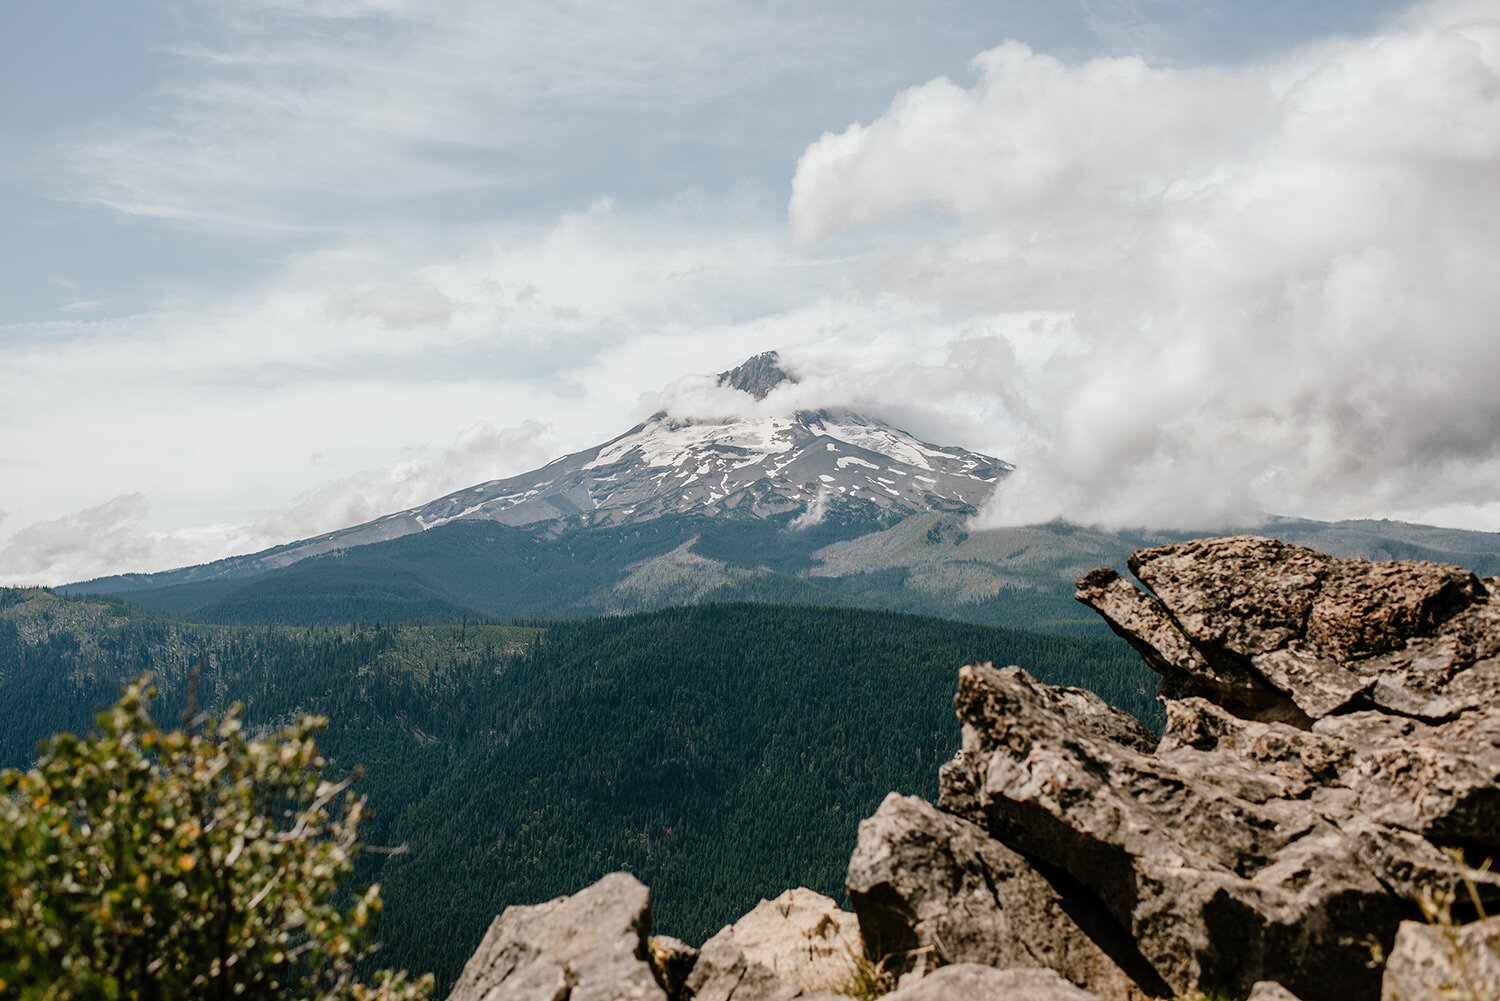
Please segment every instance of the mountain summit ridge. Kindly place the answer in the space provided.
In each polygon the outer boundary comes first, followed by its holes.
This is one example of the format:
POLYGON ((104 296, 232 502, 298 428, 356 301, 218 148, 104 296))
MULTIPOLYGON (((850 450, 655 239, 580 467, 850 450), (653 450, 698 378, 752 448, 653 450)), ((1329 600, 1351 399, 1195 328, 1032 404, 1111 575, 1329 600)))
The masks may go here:
POLYGON ((747 393, 757 400, 764 400, 772 390, 784 383, 795 384, 798 380, 781 366, 779 353, 773 350, 755 356, 736 367, 718 375, 717 384, 721 387, 733 388, 747 393))

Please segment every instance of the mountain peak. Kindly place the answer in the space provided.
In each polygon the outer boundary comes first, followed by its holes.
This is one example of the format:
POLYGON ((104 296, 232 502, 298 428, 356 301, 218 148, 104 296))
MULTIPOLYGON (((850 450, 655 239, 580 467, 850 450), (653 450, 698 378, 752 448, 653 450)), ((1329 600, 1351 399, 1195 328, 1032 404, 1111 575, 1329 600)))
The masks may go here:
POLYGON ((718 385, 740 390, 749 394, 757 400, 762 400, 775 388, 784 382, 793 383, 798 381, 779 365, 779 354, 773 350, 754 356, 735 368, 719 374, 718 385))

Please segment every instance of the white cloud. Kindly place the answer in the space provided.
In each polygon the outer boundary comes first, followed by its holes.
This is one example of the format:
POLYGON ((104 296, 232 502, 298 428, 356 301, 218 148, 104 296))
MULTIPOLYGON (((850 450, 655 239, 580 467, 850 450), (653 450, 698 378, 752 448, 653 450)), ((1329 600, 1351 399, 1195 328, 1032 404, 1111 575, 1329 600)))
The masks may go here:
POLYGON ((765 347, 756 325, 807 295, 817 269, 789 255, 778 236, 704 216, 701 205, 628 214, 603 201, 545 227, 491 227, 458 246, 415 246, 396 254, 367 246, 297 257, 264 285, 213 306, 110 320, 73 320, 3 327, 8 349, 0 375, 0 445, 12 518, 0 527, 0 580, 54 582, 109 572, 158 569, 279 544, 408 507, 479 481, 518 473, 619 432, 642 396, 685 370, 721 368, 765 347), (109 533, 82 532, 66 551, 55 543, 85 516, 56 517, 122 494, 140 499, 109 533))
MULTIPOLYGON (((904 92, 881 118, 811 144, 794 175, 791 222, 798 244, 735 199, 699 194, 645 209, 590 195, 554 221, 419 228, 374 221, 320 250, 289 258, 260 284, 207 305, 188 302, 137 316, 8 326, 0 384, 0 441, 10 516, 0 528, 0 575, 54 582, 98 573, 159 568, 275 544, 358 521, 606 439, 659 407, 704 416, 739 407, 854 406, 934 441, 965 445, 1017 463, 994 518, 1207 525, 1271 512, 1317 516, 1378 515, 1500 528, 1500 398, 1490 388, 1500 349, 1492 328, 1500 294, 1497 0, 1421 8, 1379 36, 1320 45, 1260 66, 1174 70, 1131 57, 1069 64, 1011 42, 978 57, 970 86, 939 79, 904 92), (803 380, 757 405, 718 389, 707 376, 773 347, 803 380)), ((326 216, 296 203, 347 184, 380 200, 470 184, 474 159, 434 151, 500 149, 510 113, 546 137, 549 114, 591 102, 624 115, 632 101, 699 101, 736 51, 767 72, 808 55, 775 48, 777 5, 744 22, 659 9, 600 64, 568 60, 565 78, 527 75, 568 39, 561 13, 522 3, 467 35, 433 14, 479 17, 480 6, 339 3, 222 5, 239 41, 199 47, 183 94, 163 102, 158 130, 95 133, 102 159, 77 161, 99 196, 211 224, 320 227, 326 216), (535 53, 501 37, 514 17, 541 19, 535 53), (569 98, 532 101, 552 85, 569 98)), ((583 53, 605 44, 613 13, 575 40, 583 53)))
POLYGON ((879 120, 814 142, 798 165, 791 204, 792 229, 809 242, 858 226, 880 242, 867 260, 867 283, 904 299, 934 303, 969 320, 968 341, 949 340, 973 389, 1023 425, 1009 458, 1023 466, 990 513, 995 520, 1030 521, 1061 515, 1084 521, 1208 527, 1271 512, 1316 516, 1467 511, 1500 528, 1500 396, 1493 389, 1500 351, 1493 324, 1500 296, 1500 2, 1426 6, 1380 36, 1324 44, 1269 63, 1230 71, 1158 69, 1135 59, 1100 59, 1072 67, 1011 42, 976 59, 979 81, 967 89, 940 79, 903 93, 879 120), (936 235, 903 238, 905 212, 936 206, 955 220, 936 235))
POLYGON ((820 487, 813 501, 804 512, 792 520, 787 526, 788 530, 798 531, 821 524, 825 520, 827 513, 827 508, 831 494, 826 488, 820 487))
POLYGON ((969 90, 942 78, 904 92, 878 121, 824 136, 804 153, 794 180, 791 214, 794 231, 801 240, 817 240, 848 226, 870 222, 905 208, 929 203, 952 212, 1021 217, 1035 226, 1087 220, 1103 205, 1150 204, 1174 176, 1251 142, 1264 127, 1264 109, 1255 106, 1253 90, 1231 76, 1213 70, 1181 71, 1153 68, 1137 57, 1099 59, 1074 68, 1012 40, 972 61, 980 82, 969 90))
POLYGON ((546 0, 300 3, 209 0, 181 19, 183 38, 167 46, 162 86, 150 104, 58 142, 43 159, 55 195, 211 232, 276 235, 363 231, 373 216, 419 218, 441 197, 460 194, 466 214, 477 205, 522 205, 557 183, 649 184, 650 171, 674 164, 693 145, 743 146, 739 130, 704 130, 694 116, 723 101, 768 128, 786 114, 761 101, 744 107, 744 92, 849 58, 829 51, 830 38, 845 47, 859 28, 872 35, 881 13, 823 3, 738 0, 594 0, 560 5, 546 0), (622 147, 648 169, 633 175, 611 168, 622 147))
POLYGON ((36 522, 16 531, 0 551, 0 564, 6 568, 6 576, 17 581, 29 580, 60 567, 68 568, 153 562, 187 555, 187 548, 167 546, 141 529, 148 505, 143 495, 123 495, 65 517, 36 522))
POLYGON ((389 513, 414 507, 456 490, 540 466, 554 457, 555 447, 548 428, 540 422, 529 421, 520 426, 499 431, 482 423, 466 430, 452 446, 438 456, 412 455, 392 467, 364 471, 322 484, 298 497, 293 506, 256 517, 252 531, 269 543, 305 538, 363 523, 389 513))
POLYGON ((320 484, 297 497, 289 506, 262 512, 245 521, 164 527, 151 524, 151 503, 144 493, 125 494, 68 515, 35 521, 13 532, 0 546, 0 586, 32 582, 65 583, 125 571, 145 572, 203 563, 358 524, 395 511, 415 506, 469 485, 535 468, 552 457, 555 449, 548 427, 534 421, 499 431, 482 422, 464 431, 450 447, 437 454, 414 447, 394 466, 358 472, 320 484))

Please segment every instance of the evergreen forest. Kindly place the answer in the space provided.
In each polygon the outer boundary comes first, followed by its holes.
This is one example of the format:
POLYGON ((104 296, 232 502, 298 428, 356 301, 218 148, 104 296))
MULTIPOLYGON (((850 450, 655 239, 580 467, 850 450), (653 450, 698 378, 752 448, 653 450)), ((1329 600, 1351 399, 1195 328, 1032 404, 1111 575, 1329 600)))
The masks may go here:
POLYGON ((362 856, 357 881, 382 883, 387 904, 376 965, 437 973, 440 991, 450 985, 492 918, 506 906, 570 893, 610 871, 627 868, 653 888, 656 930, 698 944, 763 898, 800 884, 839 898, 857 823, 890 791, 935 796, 937 767, 958 747, 951 702, 958 666, 979 661, 1021 665, 1046 682, 1084 686, 1153 723, 1155 678, 1121 641, 1028 632, 893 612, 745 603, 693 605, 631 615, 553 622, 289 627, 200 625, 137 612, 117 601, 66 599, 36 589, 0 592, 0 765, 26 765, 40 738, 61 729, 84 731, 126 680, 152 670, 163 693, 152 711, 167 725, 190 706, 218 713, 240 701, 249 726, 276 728, 311 711, 331 719, 319 742, 337 774, 364 771, 357 785, 373 808, 361 840, 382 849, 362 856))

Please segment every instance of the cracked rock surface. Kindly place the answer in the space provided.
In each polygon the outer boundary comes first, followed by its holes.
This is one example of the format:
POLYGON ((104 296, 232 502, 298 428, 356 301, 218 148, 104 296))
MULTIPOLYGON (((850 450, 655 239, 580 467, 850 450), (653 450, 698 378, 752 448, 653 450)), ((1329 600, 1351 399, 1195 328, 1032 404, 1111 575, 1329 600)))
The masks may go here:
POLYGON ((1093 912, 1071 913, 1074 896, 1067 887, 1060 890, 1025 857, 989 836, 983 828, 916 798, 891 793, 872 817, 860 823, 858 842, 848 870, 847 886, 869 954, 885 958, 895 972, 926 969, 942 963, 976 963, 1000 969, 1042 967, 1062 973, 1070 982, 1108 997, 1137 999, 1158 996, 1166 989, 1129 940, 1112 923, 1090 920, 1093 912))
POLYGON ((1271 539, 1245 536, 1196 541, 1138 551, 1128 565, 1149 592, 1141 592, 1110 570, 1096 570, 1079 581, 1078 598, 1095 609, 1164 677, 1167 697, 1200 694, 1240 714, 1304 723, 1350 709, 1368 708, 1436 722, 1500 703, 1500 606, 1489 598, 1500 584, 1457 567, 1426 562, 1341 559, 1271 539))
POLYGON ((1478 998, 1500 998, 1500 916, 1453 929, 1449 935, 1442 929, 1425 923, 1407 922, 1401 925, 1387 964, 1382 985, 1381 1001, 1447 1001, 1455 997, 1478 998))
POLYGON ((1041 684, 1020 667, 964 666, 955 699, 963 746, 941 770, 938 804, 892 793, 861 827, 846 881, 855 916, 808 889, 792 890, 758 907, 705 943, 700 953, 664 939, 648 954, 648 892, 629 875, 615 874, 570 898, 506 910, 494 923, 451 996, 458 1001, 793 1001, 833 1001, 862 952, 901 978, 890 1001, 1134 1001, 1202 993, 1261 1001, 1436 1001, 1466 977, 1500 995, 1500 918, 1441 931, 1412 921, 1433 894, 1500 902, 1500 818, 1500 581, 1436 563, 1347 561, 1257 536, 1201 540, 1136 552, 1129 563, 1144 589, 1105 569, 1082 578, 1078 593, 1161 674, 1166 723, 1160 738, 1087 691, 1041 684), (1391 957, 1385 971, 1370 962, 1372 943, 1391 957))
POLYGON ((1128 717, 1085 692, 1041 684, 1019 667, 963 667, 955 701, 963 748, 942 770, 938 810, 891 799, 863 826, 848 885, 866 934, 905 951, 940 945, 957 958, 1001 967, 1041 965, 1111 1001, 1200 991, 1315 1000, 1378 998, 1382 974, 1370 965, 1372 941, 1389 950, 1401 921, 1416 916, 1423 895, 1455 891, 1467 877, 1481 893, 1500 898, 1500 878, 1466 867, 1500 855, 1500 600, 1491 600, 1500 583, 1448 565, 1339 559, 1269 539, 1235 536, 1138 551, 1129 562, 1143 589, 1106 569, 1080 580, 1078 598, 1098 610, 1161 676, 1167 726, 1159 742, 1128 717))

